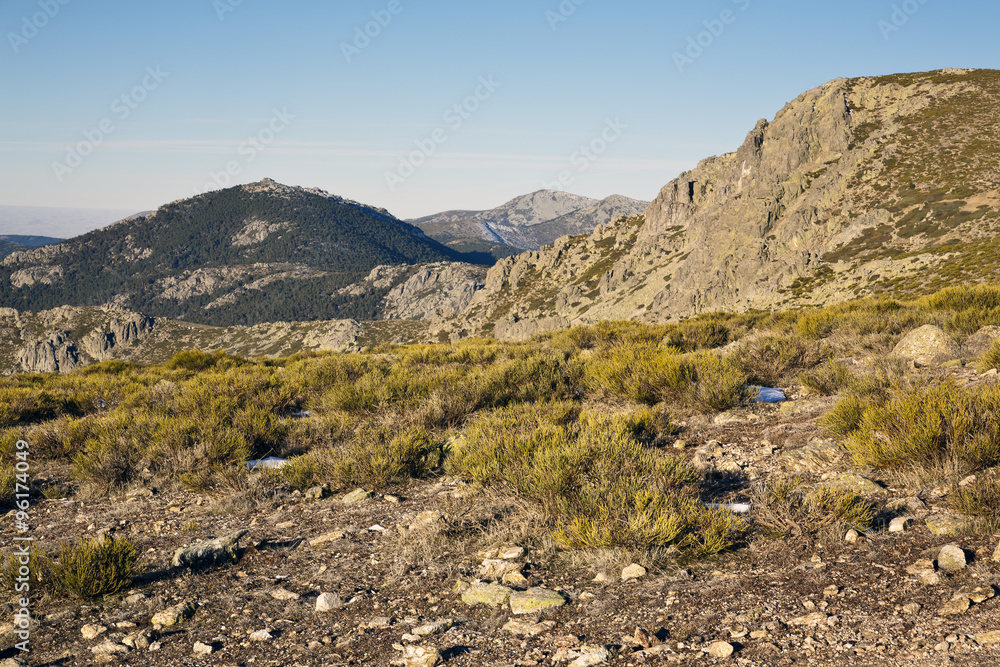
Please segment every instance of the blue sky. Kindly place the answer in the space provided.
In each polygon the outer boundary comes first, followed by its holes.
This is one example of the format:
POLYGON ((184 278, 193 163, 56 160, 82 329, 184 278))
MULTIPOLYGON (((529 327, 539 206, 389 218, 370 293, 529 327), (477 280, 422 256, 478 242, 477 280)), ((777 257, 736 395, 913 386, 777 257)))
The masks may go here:
POLYGON ((488 208, 548 185, 596 198, 616 193, 649 200, 672 178, 704 157, 736 149, 758 118, 771 118, 790 99, 833 78, 955 67, 997 67, 996 31, 1000 10, 994 2, 722 0, 695 2, 580 0, 439 1, 417 0, 363 0, 354 2, 249 0, 101 0, 0 0, 0 205, 148 209, 214 186, 270 178, 289 184, 319 187, 411 218, 450 208, 488 208), (677 64, 676 53, 692 59, 677 64))

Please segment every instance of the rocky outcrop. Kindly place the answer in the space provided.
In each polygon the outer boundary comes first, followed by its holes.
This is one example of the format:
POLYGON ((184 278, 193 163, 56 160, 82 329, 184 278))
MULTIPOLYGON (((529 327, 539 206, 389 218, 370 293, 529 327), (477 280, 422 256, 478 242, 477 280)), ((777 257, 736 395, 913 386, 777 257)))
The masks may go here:
POLYGON ((453 317, 468 307, 477 291, 483 288, 486 271, 485 267, 455 263, 438 263, 419 267, 406 281, 392 288, 383 301, 384 319, 421 320, 436 320, 453 317))
POLYGON ((1000 148, 1000 139, 978 142, 1000 118, 1000 71, 945 70, 937 72, 832 81, 791 101, 771 120, 760 120, 735 152, 705 160, 664 187, 643 216, 622 217, 584 237, 562 237, 551 246, 499 262, 488 274, 485 288, 453 324, 455 331, 487 331, 510 318, 517 322, 559 317, 573 324, 609 319, 637 319, 652 322, 674 321, 712 310, 740 311, 823 304, 871 294, 908 295, 925 291, 939 278, 953 281, 956 271, 977 282, 1000 279, 1000 263, 983 261, 1000 225, 1000 180, 989 155, 1000 148))
POLYGON ((16 355, 16 362, 23 371, 30 372, 64 372, 74 370, 81 367, 80 355, 76 345, 69 340, 69 332, 60 331, 51 334, 47 340, 31 342, 19 350, 16 355))

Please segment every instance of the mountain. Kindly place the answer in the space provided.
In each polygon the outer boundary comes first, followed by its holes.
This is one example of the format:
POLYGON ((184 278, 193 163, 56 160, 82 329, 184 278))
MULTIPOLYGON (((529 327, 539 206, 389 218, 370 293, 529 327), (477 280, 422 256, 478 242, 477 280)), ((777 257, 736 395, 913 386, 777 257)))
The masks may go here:
POLYGON ((820 304, 872 294, 903 298, 930 293, 948 285, 1000 281, 1000 133, 1000 71, 951 69, 933 72, 835 80, 803 94, 785 106, 772 121, 760 120, 737 151, 705 160, 664 187, 645 215, 619 219, 589 234, 559 240, 555 246, 505 259, 492 268, 467 310, 447 323, 454 335, 488 333, 511 339, 583 322, 622 318, 662 323, 714 310, 763 310, 820 304))
POLYGON ((29 250, 33 248, 60 243, 63 239, 39 236, 0 235, 0 259, 1 259, 15 252, 29 250))
POLYGON ((216 325, 245 325, 285 320, 379 319, 382 299, 411 276, 417 265, 468 259, 386 212, 314 189, 290 187, 266 180, 167 204, 149 215, 132 218, 59 244, 11 254, 0 262, 0 306, 23 311, 40 311, 65 306, 100 306, 110 303, 152 316, 216 325), (410 273, 401 270, 392 280, 361 293, 342 291, 380 266, 413 267, 410 273))
POLYGON ((508 256, 524 250, 536 250, 564 235, 588 232, 620 215, 634 215, 645 211, 649 202, 642 202, 615 195, 604 200, 597 200, 558 191, 544 190, 518 197, 496 208, 484 211, 449 211, 408 221, 419 227, 430 236, 454 248, 488 248, 508 256))

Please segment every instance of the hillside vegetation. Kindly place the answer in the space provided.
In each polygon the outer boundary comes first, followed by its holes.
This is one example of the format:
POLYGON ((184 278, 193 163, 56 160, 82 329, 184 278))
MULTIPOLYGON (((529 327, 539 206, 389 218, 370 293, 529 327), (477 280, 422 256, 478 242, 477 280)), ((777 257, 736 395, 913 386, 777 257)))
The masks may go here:
POLYGON ((543 512, 553 537, 566 548, 618 547, 639 550, 670 546, 705 554, 737 546, 743 531, 727 514, 707 510, 697 501, 712 500, 711 484, 668 446, 684 431, 677 424, 693 415, 730 411, 755 398, 755 386, 805 386, 822 394, 844 394, 826 421, 858 464, 891 470, 915 469, 922 483, 951 483, 996 464, 1000 458, 996 384, 970 391, 878 361, 848 367, 840 360, 859 355, 882 359, 905 331, 933 322, 961 338, 983 326, 1000 324, 1000 288, 956 288, 919 301, 861 300, 824 308, 768 314, 712 314, 678 324, 603 323, 546 335, 519 344, 476 339, 450 345, 382 347, 363 354, 308 353, 259 360, 195 351, 179 353, 167 364, 144 366, 111 360, 67 375, 20 374, 0 381, 0 441, 8 458, 17 439, 28 438, 35 458, 54 469, 71 464, 71 476, 54 483, 84 496, 117 493, 137 485, 177 486, 212 495, 239 493, 251 484, 244 462, 271 455, 291 458, 277 483, 304 489, 325 483, 337 491, 361 486, 376 489, 444 472, 521 497, 543 512))

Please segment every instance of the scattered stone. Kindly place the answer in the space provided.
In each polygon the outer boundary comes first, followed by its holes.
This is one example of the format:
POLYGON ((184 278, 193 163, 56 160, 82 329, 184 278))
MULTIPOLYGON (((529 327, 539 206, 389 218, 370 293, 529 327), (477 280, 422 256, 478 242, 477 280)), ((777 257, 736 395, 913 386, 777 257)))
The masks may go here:
POLYGON ((852 492, 862 496, 872 496, 882 494, 885 490, 873 481, 858 475, 843 473, 839 473, 831 476, 823 482, 822 486, 836 491, 847 492, 852 492))
POLYGON ((557 624, 553 621, 546 621, 538 623, 533 623, 512 619, 504 625, 502 629, 514 635, 529 638, 538 636, 552 630, 557 624))
POLYGON ((213 653, 215 649, 212 645, 201 642, 196 642, 193 647, 193 651, 195 655, 209 655, 213 653))
POLYGON ((906 531, 913 523, 913 518, 906 516, 894 517, 890 523, 889 530, 890 533, 901 533, 906 531))
POLYGON ((19 657, 12 657, 0 662, 0 667, 29 667, 29 663, 23 659, 19 657))
POLYGON ((934 325, 925 325, 907 334, 897 345, 893 350, 893 354, 912 361, 918 366, 938 366, 949 361, 961 358, 961 349, 955 340, 940 328, 934 325))
POLYGON ((918 614, 923 607, 918 603, 908 603, 902 607, 903 612, 909 615, 913 616, 918 614))
POLYGON ((992 586, 988 586, 984 587, 980 586, 975 587, 967 586, 961 588, 953 594, 953 599, 964 598, 969 599, 971 603, 978 604, 995 596, 995 591, 992 586))
POLYGON ((106 656, 123 655, 129 653, 130 649, 127 646, 108 640, 91 648, 91 650, 94 654, 106 656))
POLYGON ((937 573, 933 562, 928 559, 921 559, 906 568, 907 573, 916 576, 920 582, 926 585, 936 585, 940 583, 940 577, 937 573))
POLYGON ((309 545, 313 547, 319 547, 345 538, 346 534, 342 531, 334 531, 315 538, 309 541, 309 545))
POLYGON ((804 616, 798 617, 790 619, 787 623, 790 626, 796 627, 798 626, 815 627, 827 624, 828 616, 822 612, 815 612, 804 616))
POLYGON ((127 596, 124 600, 125 605, 133 606, 138 605, 147 599, 146 595, 142 593, 138 593, 127 596))
POLYGON ((404 649, 402 664, 406 667, 435 667, 443 662, 443 658, 439 651, 433 647, 415 646, 406 646, 404 649))
POLYGON ((414 628, 410 633, 419 637, 423 637, 445 633, 455 625, 453 619, 445 619, 436 622, 430 623, 414 628))
POLYGON ((195 614, 196 608, 191 602, 184 602, 156 613, 151 619, 152 624, 167 627, 179 624, 189 619, 195 614))
POLYGON ((860 538, 860 534, 857 530, 851 529, 846 533, 845 537, 845 541, 851 544, 857 543, 860 538))
POLYGON ((316 612, 320 613, 324 613, 341 609, 343 606, 343 601, 339 594, 327 592, 320 594, 317 598, 315 608, 316 612))
POLYGON ((356 504, 367 500, 373 497, 373 493, 360 488, 359 488, 343 497, 342 502, 345 504, 356 504))
POLYGON ((996 644, 1000 643, 1000 631, 990 631, 988 632, 980 633, 975 635, 975 639, 977 643, 984 646, 996 644))
POLYGON ((270 591, 269 595, 276 600, 283 601, 298 600, 301 596, 297 593, 288 590, 280 587, 270 591))
POLYGON ((1000 545, 999 543, 992 556, 993 563, 994 562, 1000 563, 1000 545))
POLYGON ((939 569, 946 572, 955 572, 963 570, 966 566, 967 562, 964 550, 956 544, 950 544, 941 548, 937 558, 937 564, 939 569))
POLYGON ((108 628, 102 625, 93 624, 89 624, 81 627, 81 635, 86 640, 92 640, 94 639, 108 630, 108 628))
POLYGON ((727 659, 732 655, 735 649, 733 645, 727 642, 721 641, 717 641, 710 645, 708 653, 710 657, 718 659, 727 659))
POLYGON ((213 540, 197 543, 189 547, 176 549, 172 562, 175 567, 181 567, 198 568, 235 560, 237 555, 238 543, 249 531, 242 529, 230 534, 213 540))
POLYGON ((287 522, 282 522, 275 525, 276 530, 289 530, 293 528, 297 525, 294 521, 285 521, 287 522))
POLYGON ((560 593, 542 588, 535 587, 523 592, 514 592, 510 597, 510 605, 512 612, 516 615, 531 614, 540 612, 546 609, 564 606, 567 601, 560 593))
POLYGON ((954 535, 958 533, 963 529, 965 521, 961 518, 953 515, 939 514, 929 516, 924 520, 931 533, 937 536, 943 536, 954 535))
POLYGON ((634 563, 622 569, 621 576, 622 581, 626 581, 635 579, 639 579, 647 575, 647 570, 642 566, 634 563))
POLYGON ((127 635, 122 640, 123 644, 133 649, 140 650, 144 650, 149 649, 156 635, 151 630, 141 630, 127 635))
POLYGON ((840 590, 838 586, 834 585, 829 585, 824 590, 824 597, 835 597, 839 594, 840 590))
POLYGON ((264 629, 253 632, 249 636, 250 641, 263 642, 269 641, 273 639, 273 637, 268 630, 264 629))
POLYGON ((521 572, 522 567, 519 563, 496 559, 487 559, 482 562, 479 572, 479 578, 494 581, 503 581, 508 575, 517 574, 519 579, 523 579, 521 572))
POLYGON ((503 550, 499 557, 503 560, 519 560, 525 556, 526 550, 522 547, 510 547, 503 550))
POLYGON ((464 603, 469 605, 484 604, 491 606, 500 606, 506 604, 510 599, 514 591, 510 588, 495 584, 475 583, 463 592, 461 598, 464 603))
POLYGON ((329 489, 323 486, 315 486, 306 490, 304 496, 306 499, 313 500, 319 500, 324 498, 329 495, 329 489))
POLYGON ((579 652, 576 658, 570 662, 568 667, 592 667, 607 662, 611 656, 606 648, 601 647, 599 648, 587 649, 579 652))
POLYGON ((959 597, 953 599, 941 607, 937 613, 940 616, 950 616, 962 614, 968 610, 971 606, 971 602, 969 598, 965 597, 959 597))

